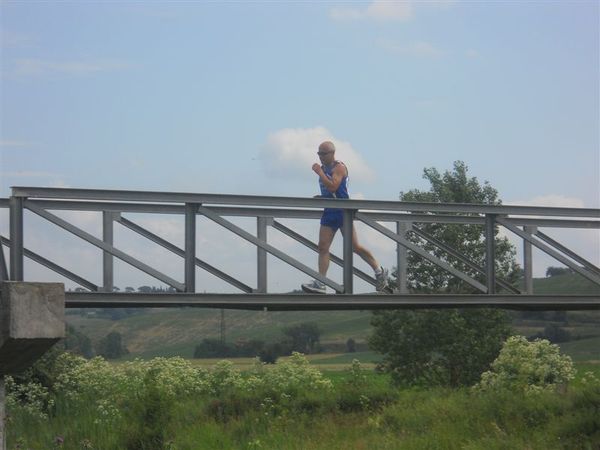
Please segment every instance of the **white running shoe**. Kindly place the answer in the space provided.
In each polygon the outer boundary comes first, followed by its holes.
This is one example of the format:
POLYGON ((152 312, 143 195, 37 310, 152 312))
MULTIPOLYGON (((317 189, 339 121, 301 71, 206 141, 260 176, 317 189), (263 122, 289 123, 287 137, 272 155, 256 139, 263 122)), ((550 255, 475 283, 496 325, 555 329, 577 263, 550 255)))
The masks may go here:
POLYGON ((380 273, 375 275, 376 281, 376 291, 378 292, 382 292, 387 289, 389 279, 388 274, 388 270, 382 267, 381 266, 381 271, 380 273))
POLYGON ((310 283, 302 284, 301 287, 304 292, 318 294, 326 294, 326 286, 318 280, 314 280, 310 283))

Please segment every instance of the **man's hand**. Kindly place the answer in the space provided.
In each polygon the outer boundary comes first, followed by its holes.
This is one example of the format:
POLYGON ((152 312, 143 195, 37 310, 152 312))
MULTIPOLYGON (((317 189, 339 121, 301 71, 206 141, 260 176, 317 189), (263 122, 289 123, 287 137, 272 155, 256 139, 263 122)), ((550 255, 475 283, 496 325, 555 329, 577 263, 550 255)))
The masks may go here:
POLYGON ((320 176, 322 171, 321 167, 318 163, 314 163, 312 166, 312 170, 318 175, 320 176))

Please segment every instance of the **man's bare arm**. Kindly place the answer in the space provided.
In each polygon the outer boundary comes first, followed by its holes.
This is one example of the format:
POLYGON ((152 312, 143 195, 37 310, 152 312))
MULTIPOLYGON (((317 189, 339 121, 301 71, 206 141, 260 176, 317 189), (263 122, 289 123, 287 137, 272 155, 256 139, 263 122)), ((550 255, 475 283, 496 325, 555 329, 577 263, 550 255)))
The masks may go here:
POLYGON ((339 164, 334 167, 331 179, 326 175, 319 164, 315 163, 312 167, 313 171, 317 174, 324 185, 328 191, 333 193, 337 191, 343 179, 346 174, 346 169, 343 164, 339 164))

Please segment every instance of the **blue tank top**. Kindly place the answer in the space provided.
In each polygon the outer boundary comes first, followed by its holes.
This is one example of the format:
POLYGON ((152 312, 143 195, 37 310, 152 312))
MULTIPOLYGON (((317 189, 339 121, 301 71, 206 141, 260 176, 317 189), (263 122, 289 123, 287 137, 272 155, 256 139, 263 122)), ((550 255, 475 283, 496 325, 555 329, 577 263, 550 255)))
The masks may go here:
MULTIPOLYGON (((322 197, 327 198, 349 199, 348 184, 348 177, 347 175, 343 177, 341 182, 337 190, 333 193, 328 190, 323 183, 319 177, 319 184, 322 197)), ((321 167, 328 178, 332 179, 333 170, 339 163, 345 166, 343 162, 335 160, 330 167, 323 165, 321 167)))

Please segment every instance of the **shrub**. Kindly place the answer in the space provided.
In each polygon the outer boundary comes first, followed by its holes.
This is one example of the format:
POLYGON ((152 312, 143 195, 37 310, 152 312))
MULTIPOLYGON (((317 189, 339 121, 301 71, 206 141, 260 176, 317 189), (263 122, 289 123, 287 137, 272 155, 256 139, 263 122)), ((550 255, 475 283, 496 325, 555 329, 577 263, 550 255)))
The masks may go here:
POLYGON ((146 373, 143 383, 143 395, 129 406, 129 414, 128 427, 126 431, 126 449, 131 450, 160 450, 169 448, 168 439, 172 433, 171 426, 173 412, 174 399, 166 395, 161 390, 158 378, 161 374, 160 369, 152 368, 146 373))
POLYGON ((32 417, 43 419, 48 417, 47 413, 54 403, 53 399, 50 397, 48 389, 39 383, 33 382, 28 382, 19 384, 15 383, 14 378, 10 376, 5 376, 6 402, 6 406, 14 415, 17 409, 32 417))
POLYGON ((575 372, 571 358, 565 355, 561 355, 558 346, 553 344, 546 340, 537 339, 531 343, 521 336, 511 336, 505 343, 498 357, 491 365, 491 370, 483 373, 480 382, 474 387, 481 391, 504 389, 522 391, 528 393, 543 390, 553 390, 573 379, 575 372))
POLYGON ((553 343, 558 343, 567 342, 572 339, 571 333, 567 330, 555 324, 550 324, 545 327, 543 331, 534 335, 534 338, 546 339, 553 343))
POLYGON ((227 344, 218 339, 207 338, 202 340, 201 344, 196 346, 194 352, 194 358, 206 358, 225 357, 233 355, 233 349, 227 344))

